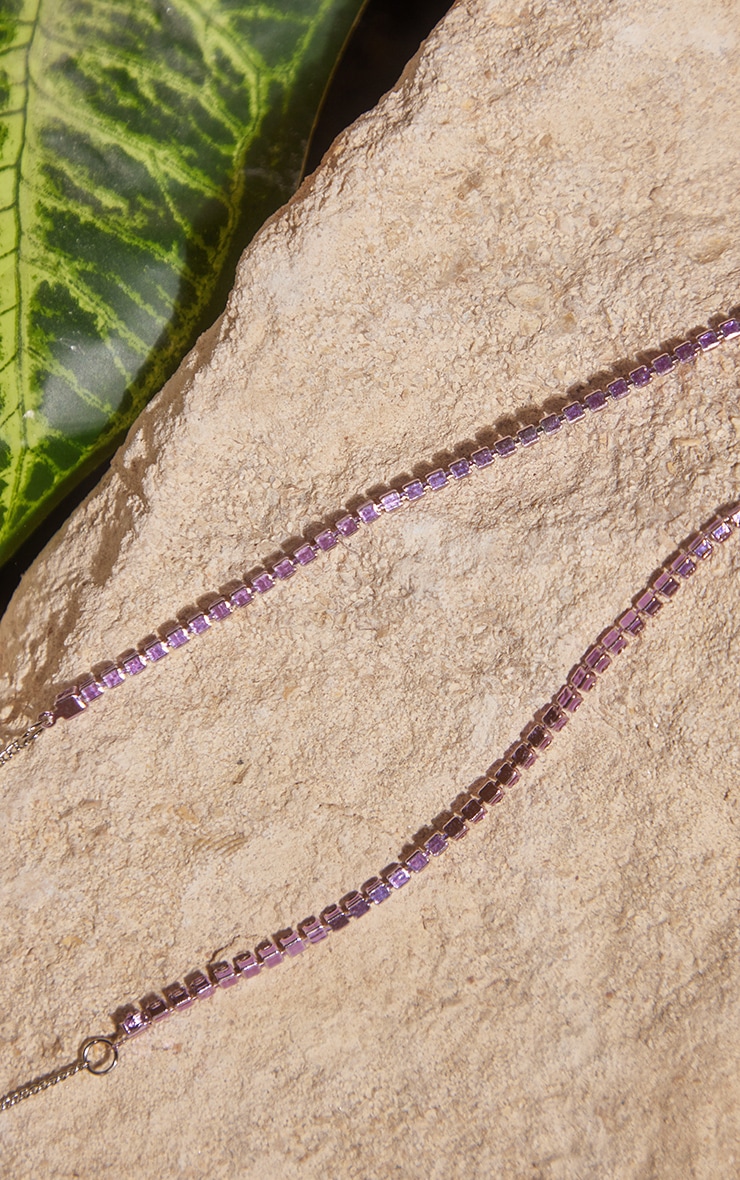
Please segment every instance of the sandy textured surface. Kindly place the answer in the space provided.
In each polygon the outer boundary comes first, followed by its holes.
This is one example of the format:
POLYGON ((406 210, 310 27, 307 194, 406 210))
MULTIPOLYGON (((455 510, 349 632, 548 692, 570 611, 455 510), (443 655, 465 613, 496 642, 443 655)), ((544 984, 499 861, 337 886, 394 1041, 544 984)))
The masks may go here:
MULTIPOLYGON (((244 257, 226 317, 140 419, 106 480, 29 572, 2 624, 2 719, 12 733, 70 676, 129 646, 203 593, 252 568, 343 503, 488 430, 533 422, 576 387, 737 305, 740 293, 736 195, 740 190, 739 47, 735 4, 718 0, 551 4, 467 0, 450 13, 394 93, 348 133, 244 257)), ((736 1178, 740 1170, 740 969, 737 965, 740 537, 720 551, 615 668, 505 805, 402 894, 317 949, 134 1040, 109 1079, 81 1076, 0 1116, 0 1171, 14 1177, 518 1178, 736 1178)), ((323 906, 370 875, 507 747, 587 646, 694 527, 740 493, 739 348, 729 346, 571 431, 365 531, 308 571, 51 733, 2 773, 2 1089, 73 1057, 84 1034, 108 1030, 112 1010, 221 953, 234 952, 323 906)))

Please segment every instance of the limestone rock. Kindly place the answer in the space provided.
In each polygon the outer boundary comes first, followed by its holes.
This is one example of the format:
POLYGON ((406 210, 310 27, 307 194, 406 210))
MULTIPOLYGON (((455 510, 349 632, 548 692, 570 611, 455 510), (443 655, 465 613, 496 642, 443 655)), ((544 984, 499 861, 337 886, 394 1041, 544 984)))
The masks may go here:
MULTIPOLYGON (((244 254, 227 311, 133 428, 109 475, 30 570, 2 623, 2 721, 14 732, 76 673, 127 648, 207 592, 252 569, 341 507, 469 441, 534 422, 578 389, 733 307, 740 291, 738 37, 732 7, 719 0, 584 0, 570 4, 469 0, 453 8, 393 92, 338 140, 322 165, 244 254)), ((75 1078, 1 1116, 3 1170, 8 1176, 163 1177, 524 1177, 730 1177, 738 1172, 740 980, 737 925, 738 788, 737 693, 740 539, 723 547, 610 671, 554 745, 490 818, 397 897, 314 950, 134 1039, 108 1079, 75 1078)), ((740 493, 738 347, 727 346, 549 440, 365 529, 301 574, 50 733, 2 772, 2 1086, 8 1087, 74 1056, 83 1035, 109 1030, 111 1011, 219 956, 231 955, 328 904, 372 875, 512 743, 583 652, 692 530, 740 493)))

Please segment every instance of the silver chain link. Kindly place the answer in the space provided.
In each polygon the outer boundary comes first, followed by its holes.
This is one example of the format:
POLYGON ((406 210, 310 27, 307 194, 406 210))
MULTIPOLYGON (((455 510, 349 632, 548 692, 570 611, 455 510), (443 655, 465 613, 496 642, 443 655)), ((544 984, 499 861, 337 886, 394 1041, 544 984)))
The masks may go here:
POLYGON ((21 735, 11 740, 4 748, 0 749, 0 766, 7 764, 15 755, 28 747, 47 729, 54 725, 56 718, 52 712, 47 711, 40 715, 38 721, 33 724, 21 735))
POLYGON ((71 1077, 84 1070, 96 1076, 103 1076, 114 1068, 118 1061, 118 1046, 114 1037, 89 1037, 83 1044, 78 1057, 75 1061, 39 1077, 0 1096, 0 1112, 7 1110, 28 1097, 35 1095, 71 1077))

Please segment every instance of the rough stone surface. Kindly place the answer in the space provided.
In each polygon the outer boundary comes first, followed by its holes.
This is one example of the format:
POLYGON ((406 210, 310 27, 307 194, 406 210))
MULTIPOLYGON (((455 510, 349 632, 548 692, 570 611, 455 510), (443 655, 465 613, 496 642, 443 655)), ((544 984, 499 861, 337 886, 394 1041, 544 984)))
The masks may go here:
MULTIPOLYGON (((740 186, 739 59, 736 8, 729 0, 593 0, 564 4, 469 0, 453 9, 393 93, 338 141, 321 168, 246 252, 226 314, 137 423, 110 474, 28 573, 2 624, 2 718, 10 733, 48 702, 47 689, 130 647, 178 609, 254 566, 333 509, 489 428, 516 429, 568 400, 578 386, 738 303, 740 268, 736 199, 740 186)), ((268 1177, 727 1178, 740 1170, 737 692, 740 538, 709 561, 617 664, 497 812, 381 908, 297 958, 137 1037, 110 1078, 79 1077, 0 1116, 2 1174, 20 1177, 268 1177)), ((740 493, 738 351, 730 346, 574 428, 368 528, 262 599, 50 733, 2 773, 2 1079, 8 1087, 73 1056, 83 1035, 109 1029, 111 1011, 193 968, 255 944, 359 886, 512 742, 582 653, 696 525, 740 493)))

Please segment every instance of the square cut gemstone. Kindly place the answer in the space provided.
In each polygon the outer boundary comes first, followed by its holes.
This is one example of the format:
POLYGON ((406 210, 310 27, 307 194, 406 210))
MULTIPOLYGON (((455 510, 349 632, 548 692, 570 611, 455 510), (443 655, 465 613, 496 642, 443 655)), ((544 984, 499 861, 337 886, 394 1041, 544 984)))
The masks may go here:
POLYGON ((103 695, 104 689, 93 676, 88 675, 79 681, 78 688, 79 694, 83 701, 88 704, 103 695))
POLYGON ((119 658, 119 664, 125 675, 134 676, 146 669, 147 663, 146 659, 137 651, 129 651, 122 654, 119 658))
POLYGON ((531 746, 540 751, 546 749, 552 742, 552 736, 543 725, 535 724, 527 728, 523 735, 525 739, 531 746))
POLYGON ((431 855, 436 857, 440 855, 446 850, 448 841, 446 835, 442 832, 434 832, 425 843, 425 850, 431 855))
POLYGON ((368 912, 370 908, 370 904, 366 898, 362 896, 361 892, 354 890, 340 899, 340 905, 344 912, 354 918, 359 918, 368 912))
POLYGON ((457 840, 461 839, 467 835, 469 830, 467 825, 462 818, 458 816, 454 816, 444 824, 443 831, 448 838, 457 840))
POLYGON ((588 668, 601 674, 607 670, 611 663, 611 659, 600 645, 596 644, 587 649, 582 661, 588 668))
POLYGON ((596 677, 592 671, 579 663, 573 670, 569 676, 569 683, 576 689, 581 691, 582 693, 591 691, 596 683, 596 677))
POLYGON ((740 528, 740 503, 730 509, 729 513, 727 515, 727 522, 732 524, 735 528, 740 528))
POLYGON ((650 369, 646 366, 640 366, 629 373, 629 379, 633 386, 637 388, 643 387, 650 383, 652 376, 650 369))
POLYGON ((619 400, 627 396, 629 392, 629 383, 623 378, 618 378, 607 386, 607 391, 614 400, 619 400))
POLYGON ((563 421, 561 415, 557 414, 551 414, 543 418, 539 424, 543 433, 547 435, 551 435, 562 429, 563 421))
POLYGON ((331 904, 321 912, 321 918, 322 922, 335 932, 349 925, 350 919, 346 913, 336 904, 331 904))
POLYGON ((675 363, 674 359, 668 354, 664 353, 655 358, 652 363, 652 367, 655 373, 660 376, 664 375, 671 371, 674 367, 675 363))
POLYGON ((719 333, 725 340, 740 337, 740 322, 734 317, 723 322, 719 327, 719 333))
POLYGON ((520 775, 511 762, 505 761, 495 772, 493 778, 503 787, 512 787, 519 781, 520 775))
POLYGON ((670 571, 686 579, 693 575, 697 568, 694 560, 689 556, 685 554, 681 554, 670 563, 670 571))
POLYGON ((583 701, 583 697, 570 685, 565 685, 560 689, 555 698, 555 703, 564 710, 571 713, 575 712, 583 701))
POLYGON ((517 444, 514 438, 510 436, 506 436, 495 442, 494 449, 497 455, 502 458, 508 457, 514 453, 517 448, 517 444))
POLYGON ((100 673, 98 678, 105 688, 113 688, 121 684, 124 679, 124 675, 119 667, 111 663, 106 666, 100 673))
POLYGON ((157 1022, 169 1016, 171 1009, 164 997, 153 993, 144 998, 141 1003, 142 1010, 148 1014, 152 1022, 157 1022))
POLYGON ((312 915, 298 923, 297 927, 299 934, 310 943, 314 945, 328 937, 329 930, 314 916, 312 915))
POLYGON ((259 571, 252 579, 252 589, 261 594, 265 593, 271 589, 274 585, 274 581, 271 575, 266 571, 259 571))
POLYGON ((478 798, 481 803, 493 805, 503 800, 504 793, 500 785, 492 780, 487 780, 478 791, 478 798))
POLYGON ((316 559, 317 554, 313 545, 306 543, 300 546, 295 550, 294 559, 300 566, 306 566, 316 559))
POLYGON ((244 977, 249 978, 258 975, 262 965, 258 960, 252 951, 245 951, 236 955, 233 960, 233 964, 236 972, 244 977))
POLYGON ((575 422, 584 417, 585 413, 583 405, 579 401, 575 401, 564 406, 562 413, 565 420, 569 423, 575 422))
POLYGON ((433 490, 439 490, 447 484, 447 476, 443 469, 436 469, 428 474, 426 478, 427 487, 433 490))
POLYGON ((295 566, 293 562, 288 556, 279 560, 273 567, 273 574, 280 580, 286 580, 295 574, 295 566))
POLYGON ((697 343, 703 352, 710 351, 719 345, 720 341, 716 332, 712 330, 708 330, 699 334, 697 338, 697 343))
POLYGON ((362 885, 361 891, 366 898, 376 905, 381 904, 391 896, 391 888, 378 877, 372 877, 362 885))
POLYGON ((460 458, 450 463, 449 468, 450 474, 456 479, 460 479, 469 475, 470 471, 470 461, 466 458, 460 458))
POLYGON ((129 1037, 136 1035, 148 1027, 151 1023, 151 1018, 147 1012, 134 1008, 130 1008, 123 1016, 119 1023, 119 1027, 122 1033, 129 1037))
POLYGON ((663 605, 661 601, 656 598, 652 590, 648 589, 635 599, 635 607, 642 612, 650 617, 654 616, 661 610, 663 605))
POLYGON ((379 497, 380 503, 384 511, 389 512, 394 511, 402 506, 403 500, 400 492, 394 489, 384 493, 379 497))
POLYGON ((413 502, 421 498, 426 493, 422 481, 417 479, 409 482, 403 486, 403 491, 408 502, 413 502))
POLYGON ((229 601, 232 608, 237 609, 246 605, 252 601, 252 593, 250 588, 242 584, 233 589, 229 596, 229 601))
POLYGON ((510 760, 513 765, 523 769, 528 769, 535 763, 537 756, 535 751, 529 743, 523 742, 516 746, 511 756, 510 760))
POLYGON ((193 634, 198 635, 203 633, 209 629, 210 625, 210 621, 203 612, 198 612, 188 618, 187 623, 188 627, 193 634))
POLYGON ((687 340, 678 344, 674 349, 674 355, 679 362, 683 364, 692 360, 697 350, 697 346, 691 341, 687 340))
POLYGON ((401 888, 407 884, 411 877, 411 872, 406 867, 394 862, 386 867, 380 874, 381 878, 387 882, 392 888, 396 890, 401 888))
POLYGON ((492 463, 494 459, 494 455, 490 448, 486 447, 481 447, 470 455, 472 461, 478 469, 483 469, 492 463))
POLYGON ((605 649, 614 655, 619 654, 627 645, 627 641, 623 633, 619 627, 611 627, 602 636, 600 640, 605 649))
POLYGON ((583 399, 584 406, 594 413, 604 409, 607 403, 607 398, 604 392, 600 390, 596 390, 585 395, 583 399))
POLYGON ((543 724, 549 728, 552 732, 558 732, 564 728, 567 723, 568 718, 558 706, 552 704, 544 713, 542 717, 543 724))
POLYGON ((731 527, 725 520, 718 517, 711 521, 705 530, 717 543, 722 543, 731 536, 731 527))
POLYGON ((283 956, 281 952, 271 939, 264 939, 255 949, 255 953, 258 961, 268 968, 272 968, 282 962, 283 956))
POLYGON ((210 604, 207 611, 208 617, 212 622, 222 621, 231 615, 232 609, 228 602, 223 597, 210 604))
POLYGON ((87 705, 76 686, 68 688, 59 694, 56 698, 53 711, 55 716, 62 719, 70 719, 85 710, 87 705))
POLYGON ((671 598, 680 589, 680 584, 669 572, 663 571, 652 581, 652 588, 662 594, 666 597, 671 598))
POLYGON ((168 646, 173 649, 179 648, 189 641, 190 636, 185 628, 181 626, 178 626, 168 631, 165 636, 168 646))
POLYGON ((483 805, 476 798, 472 798, 461 808, 461 815, 467 821, 474 824, 480 822, 486 816, 486 811, 483 805))
POLYGON ((415 873, 423 870, 429 863, 429 856, 423 848, 417 848, 404 859, 404 865, 415 873))
POLYGON ((189 992, 194 999, 207 998, 214 994, 214 990, 213 982, 199 969, 188 974, 184 980, 189 992))
POLYGON ((708 559, 713 554, 713 547, 709 539, 702 534, 693 539, 688 546, 688 551, 696 558, 702 560, 708 559))
POLYGON ((223 988, 227 988, 233 985, 239 981, 239 975, 232 964, 227 961, 220 961, 210 965, 208 970, 212 983, 216 986, 223 988))
POLYGON ((332 529, 325 529, 315 537, 315 542, 319 549, 325 552, 330 550, 336 546, 339 539, 337 533, 332 529))
POLYGON ((289 928, 276 934, 275 939, 276 944, 281 952, 291 957, 295 957, 305 950, 305 943, 295 930, 289 928))
POLYGON ((171 1009, 180 1011, 189 1008, 193 1002, 193 997, 188 990, 181 982, 177 981, 168 985, 163 988, 163 994, 171 1009))
POLYGON ((358 520, 351 514, 347 514, 336 521, 335 527, 338 533, 345 538, 353 535, 359 530, 358 520))
POLYGON ((369 524, 379 520, 379 512, 375 503, 370 501, 361 505, 357 510, 357 515, 364 524, 369 524))
POLYGON ((633 635, 640 633, 644 628, 645 624, 644 621, 635 609, 629 609, 617 619, 618 625, 625 631, 633 635))
POLYGON ((533 425, 529 425, 520 430, 517 435, 520 446, 527 447, 539 442, 539 434, 537 428, 533 425))

